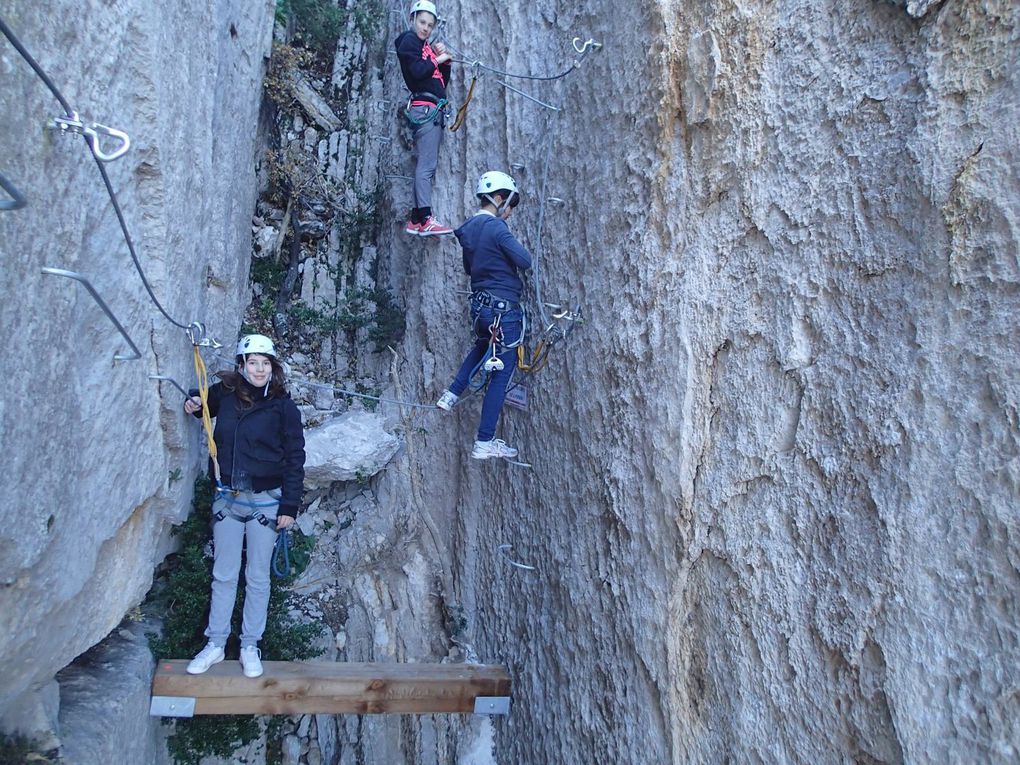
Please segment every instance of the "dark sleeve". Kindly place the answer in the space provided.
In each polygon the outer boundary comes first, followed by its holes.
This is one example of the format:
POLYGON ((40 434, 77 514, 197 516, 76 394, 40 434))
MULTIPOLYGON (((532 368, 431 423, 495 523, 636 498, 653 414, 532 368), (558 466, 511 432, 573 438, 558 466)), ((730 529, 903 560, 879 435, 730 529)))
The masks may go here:
MULTIPOLYGON (((218 382, 209 388, 207 399, 208 400, 210 418, 216 418, 223 390, 222 383, 218 382)), ((189 397, 199 397, 200 391, 196 387, 189 390, 189 397)), ((202 419, 202 410, 200 409, 191 416, 202 419)))
POLYGON ((462 262, 464 271, 469 277, 471 274, 471 266, 472 258, 468 248, 465 244, 463 238, 463 225, 454 232, 462 248, 462 262))
POLYGON ((516 267, 522 270, 526 270, 530 269, 532 264, 530 255, 526 249, 518 242, 504 222, 496 238, 501 251, 509 258, 516 267))
POLYGON ((278 514, 295 518, 299 511, 303 486, 305 457, 303 428, 300 413, 295 404, 290 398, 282 399, 284 470, 282 492, 278 514))
POLYGON ((405 34, 397 40, 396 46, 398 58, 404 71, 413 80, 426 80, 431 78, 436 68, 431 61, 422 57, 423 43, 413 34, 405 34))
POLYGON ((449 88, 451 83, 452 65, 451 60, 439 65, 439 70, 443 77, 444 78, 445 88, 449 88))

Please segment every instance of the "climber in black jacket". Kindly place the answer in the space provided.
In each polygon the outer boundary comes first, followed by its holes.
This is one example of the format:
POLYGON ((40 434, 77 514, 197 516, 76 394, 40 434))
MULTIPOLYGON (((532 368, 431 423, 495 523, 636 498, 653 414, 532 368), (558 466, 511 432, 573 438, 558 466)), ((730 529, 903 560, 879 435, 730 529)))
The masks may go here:
MULTIPOLYGON (((240 659, 245 676, 258 678, 263 671, 258 643, 265 629, 270 591, 270 565, 278 532, 290 528, 299 511, 304 473, 304 438, 300 413, 286 390, 284 373, 271 340, 263 335, 248 335, 240 339, 236 350, 237 370, 220 373, 221 381, 208 388, 208 414, 216 419, 213 435, 218 457, 210 459, 210 476, 218 485, 212 509, 215 520, 213 528, 214 556, 211 606, 206 634, 209 642, 187 667, 189 674, 200 674, 223 659, 239 578, 242 544, 246 542, 245 593, 242 624, 240 659)), ((203 404, 200 396, 194 395, 184 403, 185 412, 201 418, 203 404)))
POLYGON ((423 236, 438 236, 452 233, 451 229, 436 221, 431 210, 432 186, 438 164, 438 157, 445 125, 446 90, 450 82, 452 56, 443 43, 430 43, 429 38, 435 27, 437 19, 436 6, 428 0, 415 0, 410 9, 411 29, 402 33, 394 43, 406 86, 411 92, 405 114, 411 125, 417 157, 413 189, 414 205, 404 230, 409 234, 423 236))

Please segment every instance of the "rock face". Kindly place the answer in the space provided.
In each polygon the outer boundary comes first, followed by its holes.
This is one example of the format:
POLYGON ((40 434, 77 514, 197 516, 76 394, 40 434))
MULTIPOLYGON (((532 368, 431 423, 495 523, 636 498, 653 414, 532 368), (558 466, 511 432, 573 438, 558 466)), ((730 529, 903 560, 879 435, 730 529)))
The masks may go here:
MULTIPOLYGON (((7 40, 0 40, 0 132, 12 138, 0 171, 28 197, 25 209, 0 213, 0 232, 5 264, 0 273, 5 350, 5 386, 0 402, 0 468, 12 483, 0 508, 0 540, 6 552, 0 565, 0 713, 109 632, 148 589, 154 566, 166 552, 165 531, 188 512, 191 474, 198 460, 198 430, 183 418, 179 392, 146 379, 149 374, 170 375, 187 387, 194 378, 189 340, 150 301, 134 267, 98 171, 82 140, 45 131, 46 120, 63 113, 58 103, 7 40), (41 273, 42 266, 70 269, 87 277, 141 351, 141 360, 113 362, 128 345, 80 283, 41 273)), ((99 122, 129 133, 133 145, 124 157, 106 165, 148 281, 165 310, 182 325, 201 320, 214 337, 234 339, 246 288, 254 197, 254 136, 272 25, 272 3, 194 0, 160 6, 128 0, 111 3, 35 3, 16 0, 6 4, 2 16, 86 122, 99 122)))
MULTIPOLYGON (((464 129, 444 146, 435 207, 445 223, 469 213, 470 183, 483 169, 514 167, 527 198, 510 223, 540 255, 545 300, 583 302, 589 320, 534 380, 529 412, 506 411, 500 431, 535 466, 529 472, 466 459, 478 412, 467 404, 408 443, 425 477, 424 503, 451 532, 453 575, 481 658, 506 661, 516 680, 514 714, 495 726, 499 762, 938 761, 1012 761, 1018 756, 1018 549, 1014 502, 1020 474, 1017 389, 1020 292, 1020 179, 1016 176, 1020 98, 1020 8, 1014 3, 695 3, 592 7, 560 2, 482 7, 445 3, 448 37, 468 58, 544 75, 570 62, 573 36, 607 44, 559 84, 511 83, 565 110, 555 115, 483 77, 464 129), (547 150, 547 195, 541 241, 535 237, 547 150), (537 572, 513 568, 496 551, 502 543, 537 572)), ((466 337, 458 248, 452 243, 406 243, 397 225, 407 203, 404 186, 392 185, 393 261, 388 268, 408 310, 405 354, 424 370, 418 393, 433 400, 455 371, 466 337)), ((398 173, 411 165, 397 142, 392 155, 398 173)))
MULTIPOLYGON (((436 183, 436 215, 453 224, 473 211, 472 183, 487 168, 511 169, 527 200, 510 219, 540 263, 529 289, 547 302, 583 305, 587 319, 530 385, 528 411, 506 411, 498 434, 520 447, 531 471, 467 458, 478 417, 477 398, 444 417, 434 410, 403 421, 406 448, 362 495, 325 494, 317 511, 328 554, 302 582, 334 629, 341 660, 435 660, 448 652, 508 665, 514 677, 514 713, 492 725, 427 717, 315 720, 320 752, 335 762, 575 763, 1016 761, 1018 753, 1018 551, 1013 506, 1020 476, 1018 374, 1020 7, 1004 0, 982 2, 708 2, 581 5, 559 1, 482 5, 448 1, 445 33, 465 58, 532 75, 565 70, 586 38, 605 43, 562 81, 510 83, 563 111, 555 113, 483 76, 462 131, 447 136, 436 183)), ((0 214, 0 233, 17 266, 2 273, 12 367, 0 410, 5 474, 23 477, 1 524, 11 553, 0 566, 5 699, 27 690, 111 628, 146 587, 162 525, 180 516, 184 488, 161 477, 197 455, 171 390, 163 404, 140 372, 108 361, 122 345, 80 287, 37 274, 42 264, 76 268, 91 276, 157 369, 188 378, 186 347, 146 300, 118 244, 115 218, 74 194, 97 179, 78 146, 44 136, 26 114, 49 115, 52 101, 5 47, 2 128, 27 142, 1 169, 29 194, 29 209, 0 214)), ((257 79, 269 8, 96 9, 83 27, 18 3, 5 19, 53 52, 75 39, 99 61, 92 69, 43 60, 84 109, 114 103, 137 148, 110 171, 126 198, 156 290, 175 312, 233 333, 255 200, 236 196, 252 153, 238 125, 255 125, 254 88, 222 84, 257 79), (199 49, 164 68, 158 51, 199 49), (203 252, 201 274, 185 253, 203 252), (194 174, 164 172, 186 161, 194 174)), ((402 22, 391 16, 386 40, 344 39, 331 83, 314 82, 290 131, 353 211, 382 178, 379 236, 358 262, 344 261, 339 230, 320 232, 332 246, 304 264, 301 297, 315 309, 381 285, 398 296, 407 329, 398 362, 329 341, 314 352, 346 379, 399 380, 381 393, 432 402, 453 375, 467 339, 459 251, 454 242, 410 240, 401 232, 409 203, 410 141, 393 109, 403 91, 389 44, 402 22)), ((461 67, 452 97, 467 93, 461 67)))

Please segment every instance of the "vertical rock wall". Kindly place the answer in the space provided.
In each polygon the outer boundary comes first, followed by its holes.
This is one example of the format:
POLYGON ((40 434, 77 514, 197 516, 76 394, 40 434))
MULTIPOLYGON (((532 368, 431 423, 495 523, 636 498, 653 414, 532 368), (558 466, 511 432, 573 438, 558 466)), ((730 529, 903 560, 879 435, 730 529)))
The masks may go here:
MULTIPOLYGON (((478 410, 470 403, 418 435, 427 506, 453 544, 455 577, 481 658, 506 661, 515 676, 515 712, 497 725, 496 756, 501 762, 932 761, 1016 758, 1017 548, 1012 502, 1017 488, 1018 128, 1018 9, 1012 3, 664 3, 583 7, 551 1, 519 6, 444 5, 449 39, 469 56, 512 70, 547 74, 572 60, 571 37, 601 39, 606 47, 560 84, 512 83, 565 109, 554 116, 484 76, 465 127, 444 149, 435 208, 449 222, 471 211, 470 183, 484 169, 514 165, 529 200, 510 221, 533 249, 545 135, 553 138, 547 194, 567 203, 547 203, 541 251, 546 300, 583 302, 589 321, 536 379, 529 413, 505 412, 500 435, 521 447, 532 471, 467 459, 478 410), (495 548, 504 542, 537 573, 508 567, 495 548)), ((422 365, 421 396, 435 397, 455 371, 466 337, 459 255, 453 243, 405 243, 396 232, 407 201, 394 185, 392 275, 408 307, 407 356, 422 365)), ((392 161, 406 172, 410 160, 396 150, 392 161)))
MULTIPOLYGON (((189 508, 191 472, 198 458, 198 434, 180 413, 181 395, 168 384, 161 389, 147 375, 168 374, 187 387, 194 380, 189 340, 156 311, 135 270, 98 172, 81 138, 57 136, 43 126, 61 111, 58 103, 8 42, 0 39, 0 130, 7 138, 0 171, 27 196, 27 208, 0 213, 2 320, 5 341, 4 390, 0 400, 0 466, 10 485, 0 508, 0 610, 1 712, 107 634, 148 590, 154 566, 165 553, 167 524, 180 520, 189 508), (81 284, 39 272, 45 266, 74 270, 88 278, 141 350, 141 360, 113 363, 113 356, 128 346, 81 284)), ((1 11, 5 20, 86 122, 98 122, 126 131, 133 141, 129 154, 106 166, 151 286, 168 313, 180 322, 203 321, 211 334, 228 342, 234 339, 247 286, 251 218, 255 199, 255 134, 265 56, 269 53, 273 3, 194 0, 156 5, 127 0, 99 3, 33 3, 14 0, 1 11)))

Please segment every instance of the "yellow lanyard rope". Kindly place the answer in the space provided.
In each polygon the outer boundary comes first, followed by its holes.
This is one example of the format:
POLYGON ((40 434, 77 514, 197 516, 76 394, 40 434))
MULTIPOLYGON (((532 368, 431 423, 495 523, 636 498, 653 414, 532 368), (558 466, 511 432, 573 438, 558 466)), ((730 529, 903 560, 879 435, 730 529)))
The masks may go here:
POLYGON ((218 454, 216 444, 213 437, 213 427, 208 405, 208 375, 206 367, 200 353, 199 348, 196 344, 193 349, 194 364, 202 406, 201 410, 203 426, 206 435, 208 450, 214 466, 214 475, 217 487, 220 483, 220 468, 218 462, 218 454))
POLYGON ((465 121, 468 107, 472 100, 475 87, 478 78, 473 76, 466 99, 459 108, 456 115, 454 123, 449 130, 455 132, 462 126, 465 121))
POLYGON ((526 352, 523 344, 517 348, 518 361, 517 367, 523 372, 532 373, 539 371, 545 364, 548 358, 548 349, 544 340, 539 342, 532 353, 529 361, 525 361, 526 352))

